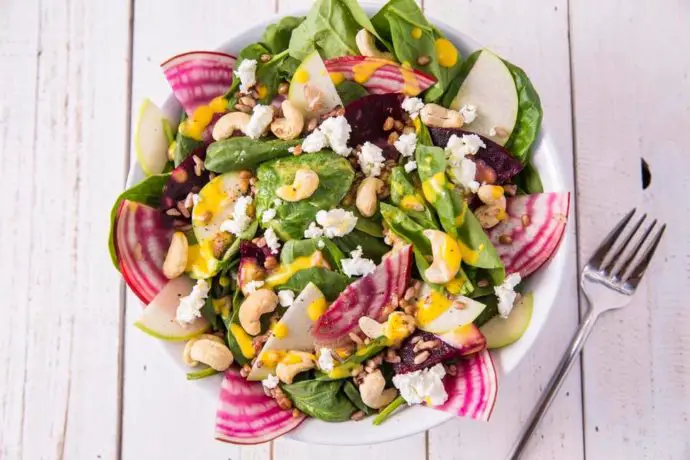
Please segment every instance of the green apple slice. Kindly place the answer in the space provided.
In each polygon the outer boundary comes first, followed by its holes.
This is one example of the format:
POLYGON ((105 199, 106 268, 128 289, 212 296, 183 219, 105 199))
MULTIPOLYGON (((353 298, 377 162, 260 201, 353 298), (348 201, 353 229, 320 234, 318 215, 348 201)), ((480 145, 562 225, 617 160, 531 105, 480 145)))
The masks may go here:
POLYGON ((156 338, 168 341, 186 341, 205 332, 209 327, 209 322, 201 316, 188 325, 182 325, 176 321, 176 313, 180 298, 190 294, 195 283, 189 278, 184 275, 169 281, 166 285, 143 311, 139 318, 134 325, 146 333, 156 338))
POLYGON ((247 179, 240 179, 240 172, 229 172, 217 176, 205 185, 199 193, 199 202, 193 207, 192 216, 192 223, 194 235, 201 246, 209 239, 215 237, 220 230, 221 224, 226 220, 232 218, 236 201, 247 189, 247 179))
POLYGON ((442 334, 473 322, 486 307, 486 305, 470 298, 458 295, 449 297, 444 294, 434 290, 425 284, 420 294, 420 304, 418 320, 418 327, 422 330, 436 334, 442 334), (428 322, 424 320, 426 310, 432 313, 433 315, 428 322), (437 311, 439 314, 433 314, 437 311))
POLYGON ((499 316, 494 317, 481 327, 480 330, 486 339, 488 348, 492 349, 504 347, 513 343, 520 339, 529 326, 533 310, 533 293, 528 293, 523 296, 516 303, 507 318, 503 318, 499 316))
POLYGON ((450 107, 455 110, 459 110, 463 105, 473 105, 477 107, 478 117, 473 121, 463 126, 463 128, 486 137, 501 145, 505 145, 509 138, 515 126, 519 109, 517 89, 512 75, 509 69, 499 57, 487 50, 482 50, 461 86, 450 107))
POLYGON ((168 149, 170 142, 169 136, 172 132, 170 122, 159 108, 150 99, 145 99, 140 107, 135 127, 134 138, 134 146, 137 159, 142 169, 146 175, 150 175, 159 174, 163 172, 169 159, 168 156, 168 149))
POLYGON ((312 118, 329 112, 338 106, 343 106, 342 101, 332 81, 324 63, 318 52, 317 50, 307 56, 297 69, 291 81, 288 99, 308 117, 312 118), (320 101, 315 110, 310 110, 310 99, 314 97, 320 97, 320 101))

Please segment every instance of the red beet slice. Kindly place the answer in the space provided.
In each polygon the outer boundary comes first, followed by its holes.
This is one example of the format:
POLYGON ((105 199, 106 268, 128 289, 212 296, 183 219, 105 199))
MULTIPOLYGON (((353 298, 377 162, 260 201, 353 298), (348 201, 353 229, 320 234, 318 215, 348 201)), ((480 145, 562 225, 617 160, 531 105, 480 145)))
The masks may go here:
MULTIPOLYGON (((500 145, 485 137, 479 136, 487 147, 480 149, 478 153, 472 157, 477 162, 481 161, 494 170, 496 174, 496 184, 503 184, 508 182, 523 169, 522 163, 511 155, 509 151, 500 145)), ((429 129, 432 141, 436 145, 445 148, 450 137, 454 134, 459 137, 465 134, 477 134, 465 130, 452 128, 437 128, 431 127, 429 129)))
MULTIPOLYGON (((346 107, 345 116, 352 129, 349 142, 352 147, 363 144, 368 141, 377 145, 382 148, 386 147, 388 157, 391 146, 386 142, 391 131, 384 131, 383 126, 387 118, 391 117, 397 120, 402 120, 405 114, 400 104, 405 98, 404 94, 396 93, 392 94, 376 94, 365 96, 352 102, 346 107)), ((397 151, 393 146, 391 151, 396 152, 395 156, 397 157, 397 151)))
MULTIPOLYGON (((205 184, 209 182, 209 172, 204 169, 199 176, 196 174, 195 169, 196 163, 194 159, 195 156, 202 165, 206 154, 205 147, 197 150, 172 171, 168 182, 164 188, 161 199, 160 208, 164 214, 170 209, 177 209, 179 212, 178 202, 185 200, 189 193, 198 193, 205 184)), ((191 223, 191 210, 190 216, 186 218, 183 214, 172 219, 176 227, 187 225, 191 223)))
POLYGON ((512 197, 507 199, 507 218, 489 231, 489 236, 497 251, 508 273, 518 273, 524 278, 534 272, 546 262, 553 254, 557 248, 563 235, 567 220, 569 209, 569 191, 558 193, 542 193, 512 197), (509 236, 502 241, 512 241, 508 244, 501 243, 501 235, 509 236))
POLYGON ((412 372, 429 367, 441 362, 445 362, 458 356, 460 351, 442 341, 439 346, 429 350, 430 354, 429 358, 421 364, 415 364, 414 360, 417 354, 414 350, 415 344, 411 342, 413 338, 420 337, 419 340, 428 341, 439 339, 436 335, 425 331, 417 330, 404 342, 399 352, 400 362, 393 364, 393 369, 396 374, 402 374, 412 372))
POLYGON ((411 266, 412 247, 409 245, 397 250, 392 254, 384 259, 374 271, 348 286, 319 319, 312 330, 313 337, 320 343, 334 343, 344 338, 358 327, 358 319, 364 316, 379 319, 384 307, 401 298, 409 281, 411 266))
POLYGON ((235 369, 230 369, 225 372, 221 387, 219 407, 216 416, 215 436, 217 440, 237 444, 258 444, 267 442, 289 432, 298 426, 307 418, 302 413, 295 417, 292 410, 284 410, 280 408, 275 400, 265 395, 262 384, 258 382, 250 382, 241 377, 239 371, 235 369))

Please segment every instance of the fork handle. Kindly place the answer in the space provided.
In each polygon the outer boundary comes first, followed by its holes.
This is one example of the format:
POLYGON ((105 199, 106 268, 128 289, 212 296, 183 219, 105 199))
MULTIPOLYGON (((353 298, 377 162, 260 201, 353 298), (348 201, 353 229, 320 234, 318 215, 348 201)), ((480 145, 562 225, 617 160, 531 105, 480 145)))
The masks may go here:
POLYGON ((521 456, 531 436, 542 419, 546 411, 552 403, 561 387, 569 371, 582 349, 592 330, 598 316, 595 312, 593 308, 589 308, 585 316, 571 342, 538 402, 521 432, 517 442, 513 447, 508 458, 511 460, 518 460, 521 456))

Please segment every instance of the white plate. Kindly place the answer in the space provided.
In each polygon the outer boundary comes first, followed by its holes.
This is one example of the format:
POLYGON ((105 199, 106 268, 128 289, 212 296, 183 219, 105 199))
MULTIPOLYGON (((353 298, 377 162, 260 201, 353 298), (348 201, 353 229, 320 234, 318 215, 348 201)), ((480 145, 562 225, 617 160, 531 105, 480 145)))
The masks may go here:
MULTIPOLYGON (((427 430, 449 419, 452 415, 424 407, 413 407, 400 412, 380 426, 374 428, 368 420, 357 422, 327 423, 312 418, 286 436, 291 439, 318 444, 345 445, 361 445, 389 441, 408 436, 427 430)), ((493 353, 499 376, 508 374, 516 367, 532 345, 537 335, 543 326, 555 301, 558 288, 562 283, 564 270, 567 260, 566 248, 570 244, 566 241, 569 237, 567 230, 563 240, 553 259, 526 281, 527 289, 534 291, 535 297, 534 311, 529 328, 518 342, 493 353)), ((533 164, 541 176, 545 191, 564 191, 566 182, 563 170, 547 127, 544 122, 534 153, 533 164)), ((298 9, 284 14, 271 16, 261 23, 241 32, 220 46, 217 50, 235 55, 245 46, 257 41, 267 26, 285 15, 306 15, 307 9, 298 9)), ((457 31, 429 15, 430 20, 458 47, 464 57, 483 46, 467 35, 457 31)), ((198 382, 200 404, 216 404, 221 379, 217 377, 198 382)), ((141 181, 145 176, 138 164, 132 149, 131 165, 127 182, 128 187, 141 181)), ((161 107, 173 119, 178 119, 181 107, 171 93, 161 107)), ((179 365, 184 368, 180 360, 182 345, 159 341, 179 365)), ((378 11, 378 6, 363 3, 364 10, 371 15, 378 11)))

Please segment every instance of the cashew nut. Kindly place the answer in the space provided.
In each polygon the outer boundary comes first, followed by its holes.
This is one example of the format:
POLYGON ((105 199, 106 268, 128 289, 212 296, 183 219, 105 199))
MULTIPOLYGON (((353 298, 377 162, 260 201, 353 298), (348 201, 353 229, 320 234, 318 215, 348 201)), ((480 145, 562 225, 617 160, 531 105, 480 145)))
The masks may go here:
POLYGON ((397 390, 394 388, 385 389, 386 382, 381 371, 378 369, 365 376, 363 381, 359 388, 361 397, 364 404, 374 409, 379 409, 389 404, 397 395, 397 390))
POLYGON ((175 232, 172 237, 171 243, 164 261, 163 268, 164 275, 169 279, 174 279, 184 273, 187 264, 188 254, 188 241, 186 235, 182 232, 175 232))
POLYGON ((284 117, 274 120, 271 125, 270 128, 273 134, 277 137, 283 140, 291 140, 297 138, 301 133, 304 127, 304 117, 302 113, 293 103, 288 100, 282 102, 281 107, 284 117))
POLYGON ((358 321, 359 327, 364 334, 371 339, 375 339, 383 335, 384 335, 384 325, 369 317, 363 315, 358 321))
POLYGON ((263 288, 255 291, 248 296, 241 305, 238 315, 241 327, 250 335, 255 336, 259 334, 261 330, 260 318, 263 314, 273 312, 276 308, 278 304, 278 296, 272 290, 263 288))
POLYGON ((202 334, 201 336, 190 339, 186 344, 183 351, 183 355, 182 359, 184 364, 190 367, 195 367, 200 363, 191 357, 191 352, 192 348, 197 341, 202 340, 211 340, 223 344, 223 340, 219 337, 211 334, 202 334))
POLYGON ((425 271, 425 277, 429 282, 437 284, 444 284, 452 280, 456 275, 459 270, 461 262, 461 257, 460 248, 457 242, 452 237, 441 231, 428 229, 423 231, 424 236, 430 241, 432 248, 433 262, 425 271))
POLYGON ((236 130, 244 131, 251 118, 250 114, 242 112, 231 112, 222 116, 213 127, 212 134, 213 139, 217 141, 231 137, 236 130))
POLYGON ((355 203, 357 208, 363 216, 370 217, 374 215, 377 208, 378 194, 382 192, 384 184, 380 179, 373 177, 367 177, 362 181, 357 190, 357 194, 355 203))
POLYGON ((479 198, 483 203, 488 205, 492 205, 496 204, 500 206, 500 203, 503 202, 503 207, 505 210, 505 203, 504 190, 502 186, 498 185, 490 185, 484 184, 477 189, 477 194, 479 198))
POLYGON ((217 371, 221 372, 227 370, 232 364, 234 359, 232 353, 222 341, 206 338, 200 338, 193 343, 190 348, 189 357, 191 362, 200 362, 209 366, 217 371))
POLYGON ((376 46, 374 37, 370 32, 365 29, 361 29, 356 35, 355 39, 358 49, 363 56, 392 60, 394 59, 392 53, 380 51, 376 46))
POLYGON ((507 205, 503 187, 495 185, 485 185, 480 186, 477 193, 484 205, 475 210, 475 214, 482 227, 486 229, 496 226, 499 222, 505 218, 507 205))
POLYGON ((292 185, 283 185, 276 190, 276 195, 285 201, 292 202, 296 202, 310 197, 317 189, 319 185, 319 177, 317 173, 307 167, 303 167, 298 169, 295 175, 294 180, 292 185))
POLYGON ((420 112, 420 116, 424 124, 431 127, 446 128, 461 128, 464 123, 464 120, 461 114, 457 111, 446 108, 437 104, 426 104, 420 112))
POLYGON ((294 355, 301 359, 297 362, 280 362, 276 367, 276 376, 283 382, 287 384, 291 384, 295 376, 302 372, 306 371, 315 367, 315 363, 313 355, 305 352, 291 351, 289 355, 294 355))

